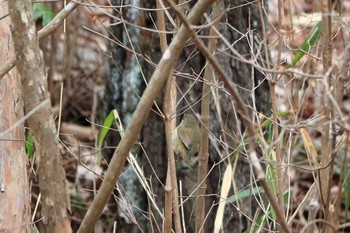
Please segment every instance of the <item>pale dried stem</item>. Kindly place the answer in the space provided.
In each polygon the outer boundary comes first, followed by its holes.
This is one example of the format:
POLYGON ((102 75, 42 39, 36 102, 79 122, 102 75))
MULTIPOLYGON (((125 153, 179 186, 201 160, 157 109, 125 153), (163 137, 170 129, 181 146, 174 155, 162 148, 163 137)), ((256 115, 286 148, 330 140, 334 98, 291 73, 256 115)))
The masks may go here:
MULTIPOLYGON (((211 87, 210 83, 212 82, 214 73, 213 74, 213 69, 211 64, 207 64, 204 75, 204 79, 202 92, 201 111, 201 119, 202 123, 201 132, 201 146, 200 151, 198 157, 198 165, 197 184, 198 188, 197 193, 197 197, 195 209, 195 217, 196 215, 195 224, 195 232, 201 233, 206 232, 204 225, 205 213, 206 208, 205 197, 207 186, 205 179, 207 175, 208 169, 209 143, 209 129, 210 97, 211 87)), ((209 53, 214 54, 217 48, 217 35, 211 28, 210 33, 211 40, 209 40, 208 49, 209 53)), ((220 15, 220 10, 222 5, 222 1, 215 1, 213 5, 213 10, 212 19, 214 19, 220 15)), ((219 27, 219 22, 216 22, 215 27, 219 27)))
MULTIPOLYGON (((276 171, 277 169, 277 188, 278 202, 281 209, 282 210, 284 210, 283 191, 283 186, 282 163, 282 159, 280 147, 280 143, 276 143, 275 148, 275 150, 277 166, 276 171)), ((278 114, 277 104, 276 97, 276 83, 278 79, 277 74, 275 74, 273 78, 270 82, 271 109, 272 108, 273 130, 273 136, 275 140, 277 139, 279 135, 277 114, 278 114)), ((283 11, 282 4, 282 0, 278 0, 278 17, 279 27, 280 25, 279 31, 281 31, 283 25, 282 24, 282 15, 283 11)), ((277 60, 277 67, 278 67, 281 61, 282 39, 279 35, 278 47, 277 60)), ((283 215, 285 218, 284 211, 281 211, 283 215)))
MULTIPOLYGON (((168 166, 165 190, 166 191, 165 200, 165 208, 164 231, 170 233, 172 225, 172 211, 174 211, 174 223, 176 232, 181 232, 181 224, 179 208, 179 200, 177 180, 176 171, 176 165, 172 143, 171 138, 171 132, 175 129, 176 125, 176 118, 171 118, 172 113, 176 112, 176 88, 175 81, 173 77, 173 69, 172 67, 169 73, 169 77, 167 78, 163 102, 163 108, 165 117, 164 119, 166 138, 167 149, 168 159, 168 166)), ((165 19, 164 15, 165 7, 163 11, 157 11, 157 18, 158 30, 162 31, 166 31, 165 23, 165 19)), ((168 47, 167 39, 165 34, 159 32, 161 52, 162 51, 163 55, 168 47)), ((157 9, 164 5, 161 0, 157 0, 157 9)))
MULTIPOLYGON (((342 100, 345 87, 349 82, 350 80, 349 70, 350 66, 350 47, 349 45, 345 48, 344 53, 344 55, 341 73, 340 78, 339 76, 336 83, 335 94, 335 99, 337 103, 341 103, 342 100)), ((339 180, 339 184, 343 184, 346 178, 347 174, 347 172, 348 156, 343 156, 342 164, 341 167, 341 171, 339 180)), ((344 150, 344 155, 347 155, 349 150, 348 145, 349 147, 349 132, 350 131, 346 130, 344 135, 343 136, 345 142, 343 146, 344 150)), ((341 205, 343 201, 344 192, 346 192, 343 190, 339 193, 336 204, 336 209, 338 213, 341 208, 341 205)), ((338 119, 343 120, 341 115, 334 112, 334 114, 338 119)))
MULTIPOLYGON (((334 146, 334 140, 331 140, 330 135, 331 131, 330 124, 329 120, 326 119, 322 127, 321 146, 322 144, 321 153, 320 165, 331 164, 319 172, 319 185, 321 197, 321 203, 323 206, 325 212, 325 216, 324 218, 327 223, 322 229, 323 233, 333 232, 328 223, 333 224, 333 214, 330 208, 331 203, 329 198, 332 178, 333 169, 332 156, 334 146)), ((322 18, 323 24, 321 36, 322 44, 324 45, 322 58, 323 64, 323 71, 325 75, 325 79, 324 92, 327 92, 327 89, 331 86, 330 80, 331 74, 326 75, 331 68, 332 63, 332 59, 331 22, 331 17, 329 13, 332 11, 330 1, 326 0, 322 0, 322 11, 324 15, 322 18)), ((330 100, 327 94, 322 98, 323 110, 323 115, 328 119, 332 117, 330 100)))

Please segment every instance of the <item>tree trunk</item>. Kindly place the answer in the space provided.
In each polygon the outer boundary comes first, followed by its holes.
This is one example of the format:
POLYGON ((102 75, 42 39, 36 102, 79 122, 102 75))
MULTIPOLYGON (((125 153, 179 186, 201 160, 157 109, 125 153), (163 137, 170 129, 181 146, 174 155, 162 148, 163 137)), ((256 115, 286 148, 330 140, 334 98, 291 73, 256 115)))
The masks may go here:
MULTIPOLYGON (((139 97, 142 93, 145 86, 144 79, 150 77, 154 69, 142 59, 127 51, 115 42, 122 43, 129 47, 133 47, 137 53, 148 54, 160 54, 156 51, 148 52, 152 49, 160 49, 157 47, 151 47, 150 45, 158 42, 151 42, 150 38, 148 33, 141 33, 141 31, 132 27, 127 27, 128 32, 126 32, 123 24, 118 24, 110 28, 113 35, 111 38, 116 41, 109 44, 109 51, 112 58, 106 67, 106 78, 105 93, 101 104, 102 114, 100 114, 101 123, 108 114, 113 108, 117 110, 124 124, 125 129, 139 101, 139 97), (131 38, 131 42, 127 36, 128 34, 131 38), (138 66, 138 61, 141 66, 138 66)), ((121 176, 118 183, 124 188, 115 192, 116 195, 120 197, 126 196, 132 204, 133 214, 128 211, 129 206, 120 202, 117 203, 117 210, 119 218, 118 232, 140 232, 140 228, 131 220, 135 217, 145 232, 151 231, 148 221, 142 213, 135 208, 140 208, 147 211, 149 207, 147 197, 137 177, 128 163, 125 169, 125 173, 121 176)), ((140 148, 135 146, 131 152, 136 155, 140 164, 148 164, 147 159, 156 167, 160 168, 159 179, 164 181, 166 174, 166 166, 160 166, 168 162, 164 153, 165 147, 164 128, 162 119, 155 114, 151 112, 148 119, 145 124, 143 133, 140 137, 140 141, 147 154, 152 154, 148 158, 144 157, 140 148), (149 144, 154 143, 154 139, 157 143, 156 147, 149 144)), ((145 26, 145 14, 131 9, 123 11, 124 19, 131 22, 138 22, 140 25, 145 26)), ((164 197, 164 190, 160 188, 160 184, 156 177, 152 177, 151 182, 158 206, 162 209, 164 197)), ((110 132, 106 140, 107 146, 116 146, 120 138, 119 133, 114 132, 110 132)), ((150 177, 153 173, 148 165, 143 167, 146 177, 150 177)), ((114 150, 104 150, 105 157, 109 160, 114 150)), ((112 0, 113 6, 119 6, 126 1, 112 0)), ((157 224, 161 223, 159 216, 156 212, 153 217, 157 219, 157 224)), ((114 11, 115 17, 121 17, 118 11, 114 11)), ((151 230, 156 232, 161 225, 151 230)), ((111 23, 117 23, 115 20, 111 23)), ((142 7, 145 7, 146 2, 142 7)))
MULTIPOLYGON (((25 151, 25 140, 23 123, 9 131, 6 130, 9 129, 24 116, 23 111, 23 101, 21 95, 21 86, 20 77, 15 67, 11 71, 0 80, 0 207, 0 232, 31 232, 30 205, 30 195, 28 182, 27 169, 28 160, 25 151), (7 133, 3 133, 5 130, 7 133)), ((8 16, 0 20, 0 63, 2 64, 15 54, 11 43, 12 39, 10 28, 10 17, 8 16)), ((0 3, 0 15, 5 17, 8 13, 7 1, 0 3)))
MULTIPOLYGON (((144 151, 137 151, 139 157, 146 175, 150 179, 157 203, 160 208, 164 208, 164 189, 167 165, 167 157, 165 147, 165 139, 163 121, 158 112, 157 108, 153 106, 155 111, 151 112, 144 126, 140 139, 144 151)), ((139 56, 141 67, 132 67, 134 55, 115 43, 111 43, 113 62, 110 63, 106 86, 105 101, 109 106, 105 107, 108 111, 116 107, 121 115, 127 116, 130 111, 131 96, 136 96, 134 92, 127 92, 135 79, 135 70, 139 70, 136 80, 141 81, 140 68, 147 78, 153 69, 139 56)), ((230 57, 223 53, 219 53, 218 58, 233 83, 238 86, 241 96, 252 107, 252 96, 259 97, 256 106, 257 110, 267 114, 269 110, 269 89, 268 84, 263 75, 251 66, 230 57), (258 89, 253 90, 260 84, 258 89)), ((177 109, 177 116, 185 111, 189 112, 190 105, 195 112, 200 114, 200 103, 195 101, 200 99, 202 85, 196 78, 200 78, 205 60, 192 45, 188 45, 174 70, 177 77, 177 83, 180 89, 178 99, 181 100, 177 109), (185 102, 181 93, 185 93, 185 102)), ((254 35, 262 36, 260 19, 256 2, 249 4, 245 1, 225 1, 225 8, 231 7, 226 16, 228 23, 241 33, 238 33, 226 24, 221 30, 230 43, 238 41, 234 46, 241 54, 247 58, 251 57, 251 51, 246 37, 240 38, 247 33, 250 24, 254 26, 249 30, 254 30, 254 35)), ((220 149, 225 157, 232 153, 242 140, 244 127, 240 125, 240 119, 236 117, 234 106, 229 96, 221 90, 217 90, 220 96, 221 113, 212 106, 210 120, 210 130, 216 138, 226 138, 226 142, 231 150, 220 149)), ((209 170, 213 167, 207 178, 207 205, 206 232, 212 232, 213 228, 217 205, 220 201, 216 194, 220 193, 220 186, 222 179, 222 171, 226 164, 217 165, 221 158, 212 144, 210 148, 209 170)), ((228 232, 241 232, 249 227, 249 222, 242 212, 252 218, 254 213, 249 199, 239 204, 244 207, 240 212, 232 205, 228 205, 226 209, 225 228, 228 232)), ((157 33, 142 31, 133 42, 137 43, 136 52, 146 55, 152 61, 157 62, 160 56, 159 41, 157 33)), ((178 178, 182 183, 182 193, 184 200, 197 188, 197 167, 190 168, 180 161, 178 165, 178 178)), ((252 173, 247 162, 239 159, 239 166, 234 175, 237 179, 238 191, 244 190, 249 184, 252 173)), ((196 197, 192 196, 183 204, 184 210, 184 216, 187 232, 194 232, 194 217, 193 213, 196 197)), ((150 17, 155 20, 155 13, 139 15, 137 19, 127 18, 131 22, 149 28, 153 28, 153 23, 150 17)), ((125 44, 129 45, 124 29, 121 25, 113 27, 116 37, 125 44)), ((161 230, 162 220, 156 214, 151 205, 142 210, 152 213, 152 218, 161 230)), ((139 193, 136 203, 149 203, 145 194, 139 193)), ((123 184, 124 189, 135 190, 128 181, 123 184)), ((154 8, 155 6, 144 5, 142 7, 154 8)), ((161 106, 161 97, 159 97, 158 106, 161 106)), ((251 110, 251 117, 256 113, 251 110)), ((152 231, 158 232, 156 226, 152 231)), ((143 90, 136 89, 138 94, 143 90)), ((134 223, 130 223, 129 231, 134 223)), ((112 3, 119 6, 120 2, 112 3)), ((134 231, 138 230, 134 224, 134 231)), ((137 86, 143 88, 142 84, 137 86)), ((133 86, 133 91, 137 88, 133 86)), ((139 186, 136 190, 141 190, 139 186)), ((143 229, 147 229, 146 225, 143 229)))
POLYGON ((32 14, 32 5, 31 1, 19 1, 9 1, 9 11, 12 25, 11 28, 16 53, 17 65, 18 70, 21 76, 21 81, 23 88, 23 94, 19 97, 24 99, 25 110, 28 115, 32 111, 36 111, 28 120, 28 124, 33 135, 36 151, 36 156, 38 168, 38 175, 40 190, 42 196, 41 205, 42 203, 41 213, 43 217, 44 228, 43 232, 70 232, 70 222, 67 211, 70 205, 64 170, 63 171, 60 152, 58 148, 58 135, 54 120, 51 112, 51 108, 46 77, 44 71, 44 65, 42 55, 38 45, 38 40, 36 34, 36 30, 32 14))

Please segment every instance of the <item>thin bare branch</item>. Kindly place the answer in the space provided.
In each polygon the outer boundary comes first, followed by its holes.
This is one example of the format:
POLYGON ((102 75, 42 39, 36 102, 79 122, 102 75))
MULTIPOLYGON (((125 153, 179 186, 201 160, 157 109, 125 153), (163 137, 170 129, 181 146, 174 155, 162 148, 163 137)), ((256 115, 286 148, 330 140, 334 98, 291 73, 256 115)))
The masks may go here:
MULTIPOLYGON (((94 200, 80 226, 78 233, 84 233, 91 232, 99 217, 113 190, 126 161, 128 153, 136 140, 139 133, 149 113, 155 99, 158 95, 174 64, 178 58, 187 41, 191 36, 190 31, 186 26, 182 25, 168 48, 164 53, 158 65, 149 82, 126 130, 124 139, 122 138, 113 156, 101 186, 94 200)), ((190 11, 187 20, 193 24, 198 23, 201 17, 207 9, 212 4, 213 0, 203 0, 197 2, 190 11)))
POLYGON ((237 107, 237 110, 243 119, 244 123, 246 127, 249 138, 249 147, 248 156, 252 165, 263 188, 270 202, 276 213, 277 219, 284 231, 288 233, 292 231, 289 228, 282 212, 274 196, 271 191, 267 182, 261 165, 256 153, 255 148, 255 130, 253 125, 249 117, 247 108, 235 88, 231 83, 229 79, 217 61, 210 53, 203 42, 191 28, 191 24, 180 11, 178 11, 175 5, 172 1, 168 0, 168 3, 172 8, 176 14, 190 31, 192 38, 195 42, 198 49, 205 57, 210 63, 218 74, 218 79, 223 82, 225 87, 235 102, 237 107))
MULTIPOLYGON (((38 40, 40 41, 56 30, 61 24, 65 18, 69 16, 80 4, 83 0, 79 0, 77 1, 72 1, 57 14, 50 22, 50 23, 43 28, 38 32, 38 40)), ((16 60, 15 56, 13 56, 4 64, 0 67, 0 81, 4 76, 4 75, 8 73, 16 64, 16 60)))
MULTIPOLYGON (((206 178, 208 170, 209 150, 209 120, 211 92, 211 85, 208 84, 212 82, 214 73, 213 74, 213 69, 211 64, 207 64, 205 71, 204 78, 206 82, 203 82, 202 96, 203 96, 201 103, 201 119, 202 123, 201 132, 201 146, 200 151, 198 157, 198 164, 197 185, 198 187, 195 214, 196 217, 195 222, 196 232, 201 232, 199 233, 207 232, 204 226, 205 213, 206 209, 206 197, 205 197, 207 186, 206 182, 206 178)), ((217 35, 214 30, 210 29, 210 36, 212 37, 209 41, 208 49, 211 54, 214 54, 217 48, 217 35)), ((213 5, 213 12, 212 19, 217 17, 221 14, 222 1, 215 1, 213 5)), ((213 25, 217 27, 220 23, 218 21, 213 25)))
MULTIPOLYGON (((173 69, 172 67, 165 85, 165 90, 163 102, 163 108, 165 117, 164 120, 166 139, 167 147, 168 163, 168 167, 166 183, 165 189, 166 193, 165 198, 165 218, 164 222, 165 232, 170 232, 172 224, 172 211, 174 214, 174 224, 176 232, 181 232, 181 224, 179 207, 179 203, 178 184, 176 172, 176 164, 175 160, 173 147, 171 139, 171 132, 175 129, 176 125, 176 118, 171 118, 172 113, 176 112, 176 99, 177 93, 175 80, 173 77, 173 69), (172 196, 172 205, 168 205, 171 203, 168 199, 172 196)), ((157 0, 157 7, 163 7, 164 11, 157 11, 157 22, 159 31, 166 31, 165 23, 165 19, 164 12, 166 10, 162 1, 163 0, 157 0)), ((159 33, 160 41, 160 45, 162 53, 164 53, 168 47, 168 43, 165 34, 159 33)), ((166 15, 170 18, 170 13, 166 15)))
POLYGON ((322 99, 322 113, 326 118, 326 119, 322 127, 322 131, 321 141, 322 147, 321 151, 320 164, 322 166, 326 164, 330 163, 330 166, 323 170, 320 170, 318 178, 319 178, 319 185, 321 198, 321 203, 325 211, 325 219, 327 223, 322 227, 322 232, 327 233, 332 231, 329 226, 334 223, 334 217, 333 212, 331 209, 331 204, 330 193, 332 180, 333 170, 334 163, 331 163, 332 159, 333 150, 335 147, 335 139, 336 135, 330 138, 331 130, 331 125, 334 127, 334 123, 330 124, 328 119, 331 117, 331 101, 327 94, 327 89, 331 87, 331 82, 332 50, 332 45, 331 40, 332 34, 331 17, 329 13, 332 11, 331 3, 327 0, 322 0, 322 11, 324 15, 322 18, 323 25, 322 29, 321 38, 324 45, 322 57, 324 77, 324 86, 323 91, 324 95, 322 99))

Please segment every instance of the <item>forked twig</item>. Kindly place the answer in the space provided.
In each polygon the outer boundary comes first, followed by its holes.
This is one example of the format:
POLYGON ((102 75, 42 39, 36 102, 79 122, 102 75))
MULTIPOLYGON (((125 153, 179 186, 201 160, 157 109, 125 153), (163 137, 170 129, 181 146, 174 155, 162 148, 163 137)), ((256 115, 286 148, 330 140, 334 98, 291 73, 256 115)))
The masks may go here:
MULTIPOLYGON (((72 1, 63 8, 52 20, 52 21, 38 32, 38 40, 40 41, 46 37, 60 26, 64 19, 70 15, 80 4, 83 0, 79 0, 75 1, 72 1)), ((0 81, 16 64, 16 58, 17 57, 13 56, 11 58, 0 67, 0 81)))

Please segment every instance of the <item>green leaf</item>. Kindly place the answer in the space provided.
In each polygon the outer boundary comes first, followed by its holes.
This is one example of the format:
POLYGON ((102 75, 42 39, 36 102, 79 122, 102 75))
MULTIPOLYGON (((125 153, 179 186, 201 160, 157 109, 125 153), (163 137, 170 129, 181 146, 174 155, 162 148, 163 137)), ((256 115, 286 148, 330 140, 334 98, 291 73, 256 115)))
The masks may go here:
POLYGON ((247 197, 252 197, 250 196, 255 195, 259 193, 263 193, 265 191, 261 188, 263 187, 256 187, 254 188, 246 189, 240 192, 236 195, 233 195, 227 199, 227 203, 231 203, 236 202, 236 201, 247 197))
POLYGON ((35 223, 33 226, 32 233, 40 233, 35 223))
POLYGON ((344 186, 345 202, 345 214, 346 218, 347 218, 350 206, 350 182, 349 169, 347 169, 345 180, 344 186))
POLYGON ((25 146, 27 155, 29 159, 32 158, 32 157, 34 153, 35 149, 33 141, 33 136, 31 132, 32 131, 29 131, 26 142, 25 146))
POLYGON ((86 212, 88 208, 86 202, 87 201, 83 199, 79 192, 78 193, 72 194, 71 197, 71 207, 74 212, 76 212, 75 211, 84 216, 86 215, 86 212))
POLYGON ((97 162, 99 166, 101 164, 102 156, 101 149, 102 151, 102 146, 106 136, 110 129, 114 121, 114 114, 112 110, 107 117, 105 119, 103 125, 103 127, 101 128, 98 140, 98 155, 97 162))
MULTIPOLYGON (((272 117, 268 118, 261 124, 261 127, 262 129, 267 128, 271 125, 272 121, 272 117)), ((279 118, 289 116, 291 113, 292 112, 288 110, 286 111, 282 111, 277 113, 277 117, 281 117, 279 118)))
POLYGON ((305 54, 309 52, 310 47, 314 45, 318 38, 321 32, 322 26, 322 21, 319 21, 313 28, 310 32, 307 37, 301 45, 300 45, 298 53, 297 51, 293 57, 291 65, 287 66, 287 68, 290 68, 294 66, 305 54))
POLYGON ((34 20, 36 21, 40 19, 41 17, 43 25, 44 26, 45 26, 54 18, 55 14, 50 7, 47 6, 43 4, 39 3, 33 3, 33 12, 34 20))
POLYGON ((266 217, 267 216, 263 215, 259 217, 258 217, 254 223, 253 221, 254 226, 254 230, 252 232, 251 229, 247 229, 242 233, 256 232, 260 232, 261 230, 262 227, 263 229, 264 220, 265 222, 266 217))

